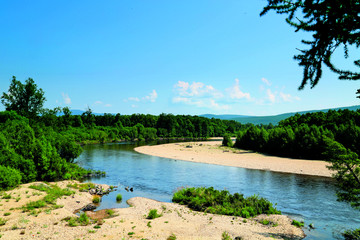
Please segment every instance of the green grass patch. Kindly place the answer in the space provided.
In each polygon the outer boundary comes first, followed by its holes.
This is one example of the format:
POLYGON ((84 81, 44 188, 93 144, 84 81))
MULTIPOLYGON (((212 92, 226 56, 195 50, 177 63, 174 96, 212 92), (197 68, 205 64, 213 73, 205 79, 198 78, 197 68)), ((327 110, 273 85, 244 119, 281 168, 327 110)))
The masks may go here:
POLYGON ((122 195, 121 194, 117 194, 116 199, 117 202, 121 202, 122 200, 122 195))
POLYGON ((99 196, 95 196, 92 201, 92 202, 96 204, 100 203, 101 198, 99 196))
POLYGON ((6 220, 2 218, 0 218, 0 226, 2 226, 6 224, 7 220, 6 220))
POLYGON ((51 185, 40 184, 36 185, 32 185, 28 187, 39 191, 47 192, 46 193, 48 194, 42 199, 37 201, 33 201, 28 203, 24 206, 22 208, 25 212, 33 210, 37 208, 42 208, 47 206, 48 205, 52 205, 52 209, 53 207, 54 209, 62 207, 63 206, 57 205, 56 204, 56 199, 60 198, 64 196, 69 196, 73 194, 74 194, 74 192, 67 188, 66 189, 62 189, 56 185, 51 185))
POLYGON ((300 222, 296 220, 294 220, 292 221, 292 225, 293 225, 300 228, 300 227, 304 227, 304 222, 302 221, 300 222))
POLYGON ((168 240, 176 240, 177 238, 175 234, 171 234, 167 239, 168 240))
POLYGON ((240 216, 244 218, 248 218, 257 216, 261 214, 281 214, 281 212, 275 208, 274 208, 272 203, 266 199, 255 195, 245 198, 242 194, 236 193, 232 195, 226 190, 219 191, 214 189, 213 187, 208 188, 202 187, 197 188, 184 188, 174 193, 172 201, 183 205, 187 205, 190 209, 207 213, 235 216, 240 216))
POLYGON ((62 219, 65 221, 67 221, 69 226, 71 227, 75 227, 80 225, 82 226, 86 226, 90 224, 91 224, 90 218, 85 214, 87 213, 84 213, 80 214, 80 217, 69 217, 62 219))
POLYGON ((157 211, 157 209, 151 209, 149 212, 148 217, 147 215, 147 219, 153 219, 158 218, 162 216, 162 214, 158 214, 157 211))

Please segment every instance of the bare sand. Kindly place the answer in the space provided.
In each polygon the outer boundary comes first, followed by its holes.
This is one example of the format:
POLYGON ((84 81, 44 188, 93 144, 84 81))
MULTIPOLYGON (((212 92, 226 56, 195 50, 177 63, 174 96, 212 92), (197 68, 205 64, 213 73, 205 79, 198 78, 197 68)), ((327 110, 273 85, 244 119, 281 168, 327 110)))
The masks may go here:
POLYGON ((266 155, 243 150, 235 149, 221 146, 221 141, 205 141, 203 142, 174 143, 149 146, 143 146, 135 148, 135 151, 145 154, 162 157, 186 161, 196 162, 229 166, 270 171, 288 173, 327 177, 331 177, 332 173, 327 167, 329 163, 318 160, 309 160, 295 159, 271 156, 266 155))
MULTIPOLYGON (((291 225, 292 220, 286 216, 280 215, 262 215, 249 219, 227 216, 208 214, 193 211, 186 207, 172 203, 164 203, 149 199, 137 197, 131 199, 127 202, 133 207, 113 209, 114 213, 113 217, 105 219, 99 227, 94 228, 95 223, 84 226, 69 227, 67 222, 62 220, 67 217, 76 217, 74 211, 90 203, 93 197, 87 192, 80 192, 76 189, 72 196, 62 197, 56 202, 64 207, 53 210, 38 209, 36 215, 32 215, 27 212, 23 212, 20 208, 30 201, 35 201, 44 197, 45 193, 29 188, 32 183, 22 185, 15 189, 7 192, 12 198, 4 199, 4 191, 0 197, 0 219, 6 220, 5 224, 0 226, 0 233, 1 239, 67 239, 130 239, 167 240, 173 234, 177 240, 217 240, 222 239, 222 233, 227 232, 232 238, 239 237, 238 239, 302 239, 305 235, 301 229, 291 225), (156 209, 162 216, 153 220, 146 219, 150 209, 156 209), (270 221, 270 225, 264 225, 259 222, 265 219, 270 221)), ((56 182, 60 188, 66 188, 70 181, 56 182)), ((87 212, 89 216, 97 213, 87 212)))

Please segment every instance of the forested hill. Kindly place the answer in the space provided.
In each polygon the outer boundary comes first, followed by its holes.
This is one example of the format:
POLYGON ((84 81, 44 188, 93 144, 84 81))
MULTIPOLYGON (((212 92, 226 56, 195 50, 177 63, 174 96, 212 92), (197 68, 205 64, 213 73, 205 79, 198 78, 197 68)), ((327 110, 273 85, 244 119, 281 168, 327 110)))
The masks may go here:
POLYGON ((216 118, 226 120, 234 120, 243 124, 251 123, 257 125, 261 124, 266 125, 271 123, 271 124, 275 125, 279 123, 280 121, 295 115, 297 113, 302 114, 318 112, 326 112, 330 110, 342 110, 346 109, 354 111, 360 109, 360 105, 355 105, 357 106, 344 107, 328 109, 316 110, 297 112, 286 113, 277 115, 269 116, 257 116, 235 115, 219 115, 207 114, 201 115, 199 116, 210 118, 216 118))

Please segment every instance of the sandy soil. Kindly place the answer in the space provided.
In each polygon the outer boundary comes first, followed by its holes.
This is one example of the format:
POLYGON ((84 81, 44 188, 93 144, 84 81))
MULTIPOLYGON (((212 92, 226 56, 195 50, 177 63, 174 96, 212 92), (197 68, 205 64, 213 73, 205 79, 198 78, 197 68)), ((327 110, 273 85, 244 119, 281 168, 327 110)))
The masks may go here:
MULTIPOLYGON (((26 184, 7 192, 11 195, 11 199, 3 199, 4 193, 0 196, 0 212, 1 218, 6 220, 5 225, 0 226, 1 239, 108 239, 168 239, 173 233, 177 240, 194 239, 221 239, 222 232, 228 232, 232 239, 239 237, 243 239, 260 239, 289 238, 293 237, 300 238, 304 237, 303 230, 291 225, 291 221, 287 216, 275 215, 262 215, 252 219, 244 219, 235 217, 207 214, 192 211, 186 207, 171 203, 164 203, 148 199, 136 197, 129 200, 130 208, 114 209, 115 217, 105 219, 99 228, 94 228, 95 224, 85 226, 69 227, 66 221, 61 220, 67 217, 75 216, 74 211, 85 206, 92 201, 92 197, 89 193, 76 191, 72 196, 63 197, 56 202, 64 207, 55 210, 47 211, 43 210, 35 216, 18 209, 28 202, 38 200, 44 197, 46 193, 28 188, 30 184, 26 184), (162 216, 153 220, 146 219, 150 209, 157 209, 162 216), (265 218, 273 223, 269 225, 264 225, 259 222, 265 218)), ((55 183, 65 189, 69 181, 55 183)))
POLYGON ((180 160, 213 164, 238 167, 252 169, 289 173, 291 173, 326 177, 331 177, 332 173, 327 167, 328 163, 324 161, 292 159, 265 155, 243 150, 237 150, 230 148, 221 146, 221 141, 206 141, 204 142, 175 143, 150 146, 143 146, 135 148, 137 152, 150 155, 180 160))

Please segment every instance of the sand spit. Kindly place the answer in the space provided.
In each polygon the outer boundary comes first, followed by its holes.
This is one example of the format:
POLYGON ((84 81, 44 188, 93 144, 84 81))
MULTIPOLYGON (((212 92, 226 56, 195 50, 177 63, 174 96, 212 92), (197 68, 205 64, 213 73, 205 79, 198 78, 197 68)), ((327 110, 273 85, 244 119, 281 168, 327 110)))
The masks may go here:
POLYGON ((289 173, 308 175, 327 177, 331 177, 332 173, 327 167, 328 163, 324 161, 294 159, 270 156, 243 150, 237 150, 230 148, 221 146, 221 141, 206 141, 204 142, 174 143, 151 146, 143 146, 135 148, 137 152, 150 155, 180 160, 220 165, 262 170, 289 173))
MULTIPOLYGON (((221 239, 222 232, 227 232, 232 238, 239 237, 243 239, 257 239, 292 238, 299 239, 305 236, 301 229, 291 225, 291 220, 287 216, 275 215, 262 215, 252 219, 245 219, 238 217, 234 217, 200 213, 191 210, 186 207, 172 203, 164 203, 145 198, 135 197, 127 202, 133 207, 118 209, 113 209, 115 216, 104 220, 99 228, 94 228, 95 224, 84 226, 70 227, 67 222, 61 220, 67 217, 75 216, 74 211, 92 202, 92 197, 89 193, 76 191, 74 195, 60 198, 56 202, 64 207, 55 210, 42 211, 35 216, 18 209, 30 201, 35 201, 44 197, 46 193, 28 188, 32 184, 25 184, 6 193, 11 195, 11 199, 3 199, 4 193, 2 194, 0 204, 0 212, 1 218, 6 220, 5 225, 0 226, 0 233, 3 239, 118 239, 168 239, 170 235, 175 235, 177 240, 221 239), (150 209, 156 209, 162 216, 155 219, 146 219, 150 209), (270 221, 270 225, 264 225, 259 222, 264 219, 270 221)), ((61 188, 65 188, 71 181, 56 182, 61 188)))

